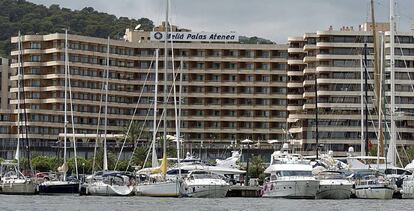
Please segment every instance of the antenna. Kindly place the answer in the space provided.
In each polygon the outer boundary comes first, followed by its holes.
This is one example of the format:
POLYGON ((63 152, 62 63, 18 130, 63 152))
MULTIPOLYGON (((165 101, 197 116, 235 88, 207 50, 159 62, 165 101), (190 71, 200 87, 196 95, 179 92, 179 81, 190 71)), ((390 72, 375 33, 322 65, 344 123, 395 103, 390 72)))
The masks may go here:
POLYGON ((134 29, 135 31, 139 30, 139 29, 141 26, 141 24, 138 24, 134 29))

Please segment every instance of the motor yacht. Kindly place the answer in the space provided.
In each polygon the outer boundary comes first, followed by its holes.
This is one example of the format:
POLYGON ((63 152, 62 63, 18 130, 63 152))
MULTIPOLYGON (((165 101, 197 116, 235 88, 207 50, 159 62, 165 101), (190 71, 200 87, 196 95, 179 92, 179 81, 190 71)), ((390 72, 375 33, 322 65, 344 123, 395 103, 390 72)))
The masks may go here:
POLYGON ((199 170, 191 171, 183 181, 180 191, 181 196, 187 197, 206 198, 221 198, 225 197, 230 187, 230 184, 224 180, 225 179, 216 174, 210 172, 199 170))
POLYGON ((300 198, 315 199, 317 193, 319 189, 320 182, 316 180, 312 173, 312 167, 309 160, 304 160, 302 156, 297 154, 290 154, 288 151, 288 144, 285 143, 281 151, 277 151, 272 154, 270 166, 265 171, 265 173, 270 174, 270 178, 263 184, 263 197, 286 198, 300 198))

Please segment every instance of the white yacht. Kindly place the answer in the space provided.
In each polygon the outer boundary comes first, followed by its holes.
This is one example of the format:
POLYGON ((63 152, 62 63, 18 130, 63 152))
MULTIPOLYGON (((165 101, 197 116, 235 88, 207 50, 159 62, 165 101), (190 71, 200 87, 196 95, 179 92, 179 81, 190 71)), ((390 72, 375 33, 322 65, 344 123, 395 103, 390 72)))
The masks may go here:
POLYGON ((405 199, 413 199, 414 197, 414 176, 412 175, 408 175, 403 181, 401 193, 401 197, 405 199))
POLYGON ((17 164, 9 161, 6 161, 2 163, 2 169, 4 173, 1 178, 1 180, 0 193, 5 194, 20 194, 24 195, 29 194, 35 194, 36 192, 36 185, 32 179, 26 177, 21 173, 17 167, 17 164))
POLYGON ((138 178, 144 178, 144 181, 139 183, 135 188, 136 188, 136 195, 146 196, 163 197, 178 197, 180 194, 180 184, 179 180, 175 179, 169 179, 163 180, 161 174, 155 175, 154 174, 150 175, 145 175, 141 174, 138 178))
MULTIPOLYGON (((216 160, 217 165, 208 165, 200 161, 202 160, 194 159, 188 152, 186 158, 181 161, 179 166, 182 172, 187 173, 191 171, 197 170, 201 170, 213 173, 224 177, 230 180, 237 181, 234 180, 247 172, 244 170, 240 170, 238 164, 237 166, 237 162, 240 158, 240 154, 236 151, 232 151, 232 156, 227 158, 223 160, 216 160)), ((176 164, 175 169, 178 169, 178 166, 176 164)))
POLYGON ((366 199, 392 199, 394 192, 395 188, 391 183, 385 176, 378 173, 376 173, 376 175, 371 174, 365 176, 360 179, 357 179, 355 183, 355 193, 357 198, 366 199))
POLYGON ((187 177, 183 181, 180 192, 181 192, 181 196, 187 197, 206 198, 224 198, 226 195, 231 185, 218 175, 207 171, 196 170, 189 173, 187 177))
POLYGON ((349 199, 352 193, 353 184, 351 180, 347 179, 344 174, 344 173, 337 171, 322 171, 322 172, 317 173, 316 178, 320 183, 316 198, 319 199, 349 199))
POLYGON ((130 179, 130 177, 124 174, 117 172, 110 172, 102 175, 102 178, 91 182, 87 187, 86 190, 86 194, 89 195, 113 196, 128 196, 132 194, 134 190, 134 184, 133 180, 130 179))
POLYGON ((288 153, 288 143, 283 145, 282 151, 277 151, 272 154, 270 166, 265 171, 265 173, 270 174, 270 180, 263 185, 263 197, 286 198, 302 198, 315 199, 317 193, 319 189, 319 182, 312 174, 312 167, 309 161, 303 159, 301 155, 291 154, 288 153))
POLYGON ((180 194, 180 177, 176 174, 168 175, 166 169, 166 159, 164 159, 160 167, 154 168, 156 167, 150 168, 145 168, 138 171, 136 173, 138 179, 137 184, 135 188, 135 194, 143 196, 166 197, 178 197, 180 194))
MULTIPOLYGON (((406 176, 403 181, 401 193, 402 196, 401 197, 405 199, 413 199, 414 197, 414 175, 412 174, 406 176)), ((406 166, 405 169, 406 170, 411 172, 414 171, 414 160, 406 166)))

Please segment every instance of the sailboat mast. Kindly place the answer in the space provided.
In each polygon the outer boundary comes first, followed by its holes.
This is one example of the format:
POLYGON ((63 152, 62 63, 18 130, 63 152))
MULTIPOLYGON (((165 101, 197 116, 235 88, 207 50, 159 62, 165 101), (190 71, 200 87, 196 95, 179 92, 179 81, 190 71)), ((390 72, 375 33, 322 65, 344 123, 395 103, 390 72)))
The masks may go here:
MULTIPOLYGON (((375 16, 375 13, 374 0, 371 0, 371 14, 372 26, 373 46, 373 50, 374 50, 373 54, 374 80, 374 85, 375 97, 376 99, 374 107, 378 109, 378 115, 380 115, 379 107, 380 101, 380 82, 379 77, 380 79, 379 66, 378 54, 377 35, 375 16)), ((383 129, 381 123, 378 123, 378 143, 380 147, 379 153, 381 157, 382 156, 384 155, 383 133, 383 129)))
POLYGON ((157 113, 158 85, 158 69, 159 61, 158 63, 159 57, 159 49, 156 49, 155 52, 155 71, 154 98, 154 103, 153 122, 153 130, 152 149, 152 167, 157 167, 158 165, 157 157, 156 152, 156 144, 155 146, 156 141, 157 127, 157 122, 156 117, 157 119, 157 113))
MULTIPOLYGON (((318 87, 317 80, 317 74, 315 70, 315 77, 314 81, 315 91, 314 89, 315 95, 315 132, 316 150, 316 159, 318 159, 319 149, 319 145, 318 128, 318 102, 317 85, 318 87)), ((286 131, 286 135, 287 133, 289 131, 286 131)))
POLYGON ((395 4, 394 0, 390 0, 390 55, 390 79, 391 83, 390 92, 391 90, 390 115, 391 126, 390 133, 391 133, 389 147, 389 153, 388 151, 389 157, 387 154, 387 158, 391 164, 391 165, 395 166, 396 145, 397 137, 396 133, 395 112, 395 57, 395 48, 394 50, 395 42, 395 10, 394 8, 395 4))
POLYGON ((367 61, 368 63, 367 56, 367 43, 365 43, 364 46, 364 66, 365 84, 365 88, 364 86, 365 92, 365 150, 365 155, 368 155, 369 148, 368 150, 369 143, 368 136, 369 138, 368 129, 368 90, 368 78, 367 61))
MULTIPOLYGON (((178 114, 178 132, 180 136, 181 134, 181 118, 182 110, 181 112, 182 98, 182 91, 183 69, 184 62, 183 61, 183 57, 181 57, 180 64, 180 71, 179 75, 180 79, 179 84, 179 97, 178 114)), ((184 157, 184 146, 182 149, 182 154, 184 157)), ((181 168, 180 171, 181 173, 181 168)))
MULTIPOLYGON (((381 32, 380 35, 381 40, 380 45, 381 46, 380 51, 380 66, 379 70, 380 78, 379 83, 380 81, 378 101, 378 114, 379 112, 378 119, 379 129, 378 134, 379 132, 378 139, 378 143, 381 143, 382 140, 383 142, 382 125, 382 95, 383 71, 383 66, 384 46, 384 33, 381 32)), ((379 160, 381 149, 381 148, 380 144, 378 144, 377 147, 377 167, 379 170, 379 166, 380 160, 379 160)))
MULTIPOLYGON (((180 179, 181 177, 180 158, 180 130, 179 113, 177 103, 176 83, 175 77, 174 66, 172 67, 173 71, 173 90, 174 108, 175 118, 175 122, 176 128, 175 126, 176 134, 175 138, 176 140, 176 147, 177 159, 177 163, 179 167, 178 170, 179 170, 179 174, 178 175, 180 179)), ((182 59, 181 61, 181 65, 182 65, 182 59)), ((173 57, 173 61, 174 63, 174 59, 173 57)), ((181 66, 179 67, 181 68, 181 66)), ((181 74, 181 71, 180 72, 181 74)))
MULTIPOLYGON (((63 158, 64 156, 64 166, 66 165, 67 153, 67 149, 66 151, 67 145, 67 126, 68 122, 67 117, 67 96, 68 76, 68 36, 67 29, 65 29, 65 57, 64 66, 65 64, 64 73, 65 71, 64 76, 64 153, 63 158)), ((63 178, 64 181, 66 181, 66 173, 64 173, 63 178)))
POLYGON ((364 135, 364 67, 363 58, 361 55, 360 64, 360 76, 361 80, 360 81, 361 101, 361 108, 360 106, 361 112, 361 156, 365 156, 365 147, 366 149, 364 138, 365 138, 364 135))
POLYGON ((103 170, 106 171, 108 170, 107 151, 107 122, 108 104, 108 98, 109 72, 109 59, 110 45, 109 41, 110 39, 108 35, 107 42, 106 63, 106 74, 105 93, 105 113, 104 136, 104 141, 103 145, 104 150, 103 159, 103 170))
MULTIPOLYGON (((167 125, 166 116, 168 115, 167 106, 167 79, 168 81, 167 73, 168 63, 167 65, 168 49, 168 45, 167 47, 168 41, 168 28, 169 22, 168 24, 169 16, 169 0, 166 0, 166 17, 164 25, 165 32, 164 47, 164 87, 163 92, 164 90, 163 97, 164 98, 163 109, 164 113, 163 118, 163 157, 167 156, 166 155, 166 144, 167 134, 166 130, 167 125)), ((165 175, 163 175, 164 177, 165 179, 165 175)))
POLYGON ((17 86, 18 84, 17 101, 17 143, 15 159, 17 160, 17 169, 20 170, 20 133, 21 135, 20 126, 20 117, 21 109, 20 105, 21 97, 20 90, 21 92, 21 65, 21 35, 19 30, 18 35, 18 66, 17 73, 18 79, 17 86))

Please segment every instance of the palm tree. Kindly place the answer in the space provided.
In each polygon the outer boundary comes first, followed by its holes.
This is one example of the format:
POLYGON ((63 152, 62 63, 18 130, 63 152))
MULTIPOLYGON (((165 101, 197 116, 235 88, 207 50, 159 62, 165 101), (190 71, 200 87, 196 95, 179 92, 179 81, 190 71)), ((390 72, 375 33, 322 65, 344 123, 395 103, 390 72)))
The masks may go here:
POLYGON ((139 139, 144 139, 144 138, 148 140, 148 134, 149 136, 148 128, 147 128, 141 123, 137 121, 133 121, 129 130, 129 133, 128 131, 128 127, 125 127, 123 131, 124 135, 123 140, 125 140, 125 135, 127 143, 129 143, 133 144, 133 148, 136 149, 138 145, 139 139))

